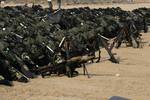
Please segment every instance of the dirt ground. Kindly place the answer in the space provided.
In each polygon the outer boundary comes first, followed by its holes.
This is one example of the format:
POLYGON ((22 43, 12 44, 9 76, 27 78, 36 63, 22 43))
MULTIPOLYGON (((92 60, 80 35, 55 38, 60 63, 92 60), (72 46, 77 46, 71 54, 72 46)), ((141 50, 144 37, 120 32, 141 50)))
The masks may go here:
MULTIPOLYGON (((14 82, 15 86, 13 87, 9 87, 1 85, 0 86, 0 100, 108 100, 110 97, 115 96, 119 96, 127 98, 133 100, 149 100, 150 96, 150 46, 148 46, 150 43, 150 34, 146 33, 148 34, 143 34, 143 36, 144 48, 140 49, 134 49, 130 47, 126 48, 127 47, 122 47, 118 50, 114 49, 114 53, 115 51, 120 59, 120 64, 114 64, 109 61, 105 61, 100 63, 95 63, 87 66, 91 78, 87 78, 87 76, 80 75, 76 77, 72 78, 69 78, 65 76, 63 77, 51 77, 43 79, 41 77, 34 79, 30 82, 26 84, 22 83, 14 82)), ((139 4, 125 5, 121 4, 120 7, 124 8, 122 9, 130 10, 134 8, 142 7, 143 6, 148 7, 150 4, 139 4)), ((106 7, 106 6, 102 5, 98 5, 95 7, 106 7)), ((81 74, 83 73, 82 69, 78 69, 81 74)), ((110 7, 111 7, 111 5, 107 5, 110 7)), ((112 5, 113 6, 117 7, 115 6, 117 5, 112 5)))
MULTIPOLYGON (((150 3, 134 3, 130 4, 124 3, 125 4, 114 3, 110 4, 112 3, 106 3, 108 4, 105 3, 103 4, 77 4, 73 5, 73 4, 68 5, 64 4, 63 3, 62 8, 67 9, 72 8, 87 7, 87 6, 91 8, 100 8, 115 7, 120 7, 125 10, 131 10, 142 7, 150 7, 150 3)), ((4 4, 0 5, 3 7, 4 6, 9 6, 20 5, 24 5, 24 3, 17 3, 17 4, 12 2, 8 2, 10 3, 7 3, 3 5, 4 4)), ((44 7, 48 7, 48 4, 42 3, 37 3, 43 6, 44 7)), ((57 5, 53 5, 54 8, 57 9, 57 5)), ((31 6, 33 4, 29 3, 28 6, 31 6)))

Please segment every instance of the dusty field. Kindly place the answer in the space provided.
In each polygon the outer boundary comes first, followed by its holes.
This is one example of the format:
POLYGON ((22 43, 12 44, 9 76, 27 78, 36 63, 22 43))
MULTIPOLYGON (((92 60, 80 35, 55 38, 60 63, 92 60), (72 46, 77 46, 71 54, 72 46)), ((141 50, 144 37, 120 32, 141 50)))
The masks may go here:
MULTIPOLYGON (((94 8, 100 8, 115 7, 120 7, 125 10, 131 10, 142 7, 150 7, 150 3, 137 3, 129 4, 123 3, 125 4, 120 4, 114 3, 116 4, 107 3, 109 4, 89 4, 91 5, 87 4, 81 4, 69 5, 65 5, 67 4, 62 5, 62 8, 66 9, 71 8, 85 7, 89 6, 87 7, 94 8)), ((11 3, 7 3, 3 5, 2 4, 2 8, 4 6, 15 6, 16 4, 17 3, 9 2, 11 3)), ((44 7, 48 7, 48 4, 42 3, 37 3, 43 6, 44 7)), ((19 3, 16 5, 24 5, 24 3, 19 3)), ((56 8, 57 10, 57 5, 53 5, 55 9, 56 8)), ((30 3, 27 5, 31 6, 33 4, 30 3)))
POLYGON ((150 3, 142 3, 132 4, 128 4, 124 3, 126 4, 90 4, 90 6, 86 4, 82 5, 73 5, 63 6, 63 8, 72 8, 72 6, 76 8, 77 7, 85 7, 89 6, 91 8, 101 8, 114 7, 120 7, 125 10, 131 10, 142 7, 150 7, 150 3))
MULTIPOLYGON (((106 61, 101 63, 97 63, 90 65, 87 67, 90 74, 91 78, 88 79, 86 76, 80 75, 79 76, 74 78, 60 77, 52 77, 44 79, 40 78, 40 77, 36 79, 30 80, 32 81, 27 84, 26 84, 15 82, 14 81, 15 85, 14 87, 8 87, 0 85, 0 100, 109 100, 107 99, 113 96, 119 96, 128 98, 132 100, 149 100, 150 96, 150 46, 148 46, 148 42, 150 42, 150 34, 144 34, 143 38, 144 38, 145 45, 143 49, 124 48, 124 47, 121 48, 113 51, 116 52, 120 59, 120 64, 114 64, 108 61, 106 61)), ((134 4, 134 7, 130 5, 124 5, 126 6, 120 5, 120 6, 127 10, 130 10, 134 8, 141 7, 141 5, 138 5, 134 4)), ((81 74, 82 74, 82 69, 78 69, 81 74)), ((150 4, 145 4, 146 6, 150 5, 150 4)), ((100 7, 102 6, 98 6, 96 7, 100 7)), ((115 6, 117 5, 112 5, 115 6)))

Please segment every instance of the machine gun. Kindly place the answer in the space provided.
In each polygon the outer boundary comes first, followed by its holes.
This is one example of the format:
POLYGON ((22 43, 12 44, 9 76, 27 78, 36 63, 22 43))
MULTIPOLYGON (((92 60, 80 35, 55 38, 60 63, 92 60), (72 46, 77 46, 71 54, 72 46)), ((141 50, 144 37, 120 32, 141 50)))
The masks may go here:
MULTIPOLYGON (((88 54, 86 55, 74 56, 70 58, 70 54, 69 50, 70 46, 68 42, 69 42, 66 37, 63 37, 60 43, 58 48, 61 52, 62 49, 65 53, 67 58, 63 59, 60 57, 59 61, 60 59, 61 61, 56 62, 55 60, 55 63, 50 63, 47 65, 43 67, 41 67, 37 70, 41 73, 42 77, 45 77, 47 75, 58 74, 56 75, 65 74, 69 77, 74 77, 72 76, 77 75, 78 72, 75 71, 75 68, 82 67, 83 65, 83 71, 85 76, 85 74, 89 77, 87 78, 91 77, 89 75, 86 67, 85 64, 86 63, 91 60, 96 59, 97 59, 94 55, 88 55, 88 54)), ((114 56, 112 52, 111 53, 112 48, 110 49, 109 50, 107 43, 102 39, 104 39, 100 34, 99 36, 100 42, 101 42, 106 50, 110 56, 110 60, 115 63, 119 63, 114 56)), ((43 43, 43 44, 50 52, 54 52, 51 48, 47 46, 43 43)), ((56 54, 56 53, 57 52, 53 53, 56 54)), ((98 57, 99 60, 100 58, 98 57)))

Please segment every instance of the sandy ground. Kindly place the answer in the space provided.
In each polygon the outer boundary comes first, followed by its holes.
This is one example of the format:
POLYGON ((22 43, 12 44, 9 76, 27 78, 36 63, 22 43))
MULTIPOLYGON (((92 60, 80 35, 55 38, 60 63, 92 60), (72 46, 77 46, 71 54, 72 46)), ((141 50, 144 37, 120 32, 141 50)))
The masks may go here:
MULTIPOLYGON (((96 8, 100 8, 115 7, 120 7, 125 10, 131 10, 142 7, 148 7, 149 9, 150 5, 150 0, 149 3, 134 3, 130 4, 124 3, 125 4, 114 3, 110 4, 112 3, 102 4, 74 4, 76 5, 70 4, 71 5, 64 4, 63 3, 62 8, 66 9, 73 8, 85 7, 96 8)), ((3 5, 4 4, 1 5, 2 7, 7 6, 22 5, 24 5, 24 3, 20 3, 16 4, 17 3, 9 2, 11 3, 7 3, 3 5)), ((39 4, 42 5, 44 7, 48 7, 48 4, 43 3, 39 4)), ((57 9, 57 5, 53 5, 54 8, 57 9)), ((32 6, 33 5, 29 3, 28 6, 32 6)))
POLYGON ((133 4, 135 3, 131 4, 125 4, 127 3, 121 4, 116 4, 118 3, 114 4, 94 4, 86 5, 88 4, 80 5, 73 5, 63 6, 63 8, 72 8, 72 7, 76 8, 81 7, 85 7, 89 6, 91 8, 101 8, 114 7, 120 7, 125 10, 131 10, 142 7, 150 7, 150 3, 141 3, 133 4))
MULTIPOLYGON (((32 81, 26 84, 22 83, 14 82, 15 86, 13 87, 9 87, 1 85, 0 86, 0 100, 109 100, 107 99, 113 96, 119 96, 131 99, 132 100, 149 100, 150 96, 150 46, 148 46, 148 43, 150 43, 150 34, 144 34, 143 37, 145 43, 144 48, 140 49, 136 49, 123 47, 117 50, 115 48, 114 51, 120 59, 120 64, 114 64, 109 61, 107 61, 99 63, 95 63, 87 66, 88 70, 90 74, 91 78, 88 79, 87 76, 80 75, 76 77, 72 78, 67 78, 66 76, 62 77, 51 77, 43 79, 40 77, 36 79, 30 80, 32 81)), ((120 5, 125 9, 130 9, 130 10, 134 8, 141 7, 141 5, 137 4, 138 5, 134 4, 134 7, 130 5, 120 5)), ((83 74, 82 69, 78 69, 81 74, 83 74)), ((150 5, 150 4, 145 4, 146 6, 150 5)), ((96 7, 100 7, 102 6, 98 6, 96 7)), ((112 5, 115 6, 117 5, 112 5)))

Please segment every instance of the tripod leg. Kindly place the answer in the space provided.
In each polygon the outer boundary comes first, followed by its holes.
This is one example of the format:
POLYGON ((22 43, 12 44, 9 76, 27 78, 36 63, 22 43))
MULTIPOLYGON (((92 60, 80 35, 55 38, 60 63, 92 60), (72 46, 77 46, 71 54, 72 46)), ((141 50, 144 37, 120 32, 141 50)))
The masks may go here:
POLYGON ((85 70, 85 65, 83 63, 83 74, 84 76, 86 71, 85 70))
POLYGON ((107 43, 100 37, 100 42, 101 42, 108 53, 110 57, 110 60, 114 63, 119 63, 119 61, 117 61, 117 60, 114 56, 111 51, 108 47, 107 43))
POLYGON ((101 52, 99 48, 98 60, 97 59, 96 63, 100 62, 101 54, 101 52))
POLYGON ((115 44, 115 39, 112 44, 111 44, 109 49, 110 49, 111 52, 112 50, 113 49, 115 44))
POLYGON ((83 66, 85 72, 83 73, 87 72, 86 73, 89 79, 90 77, 88 71, 84 63, 83 66))

